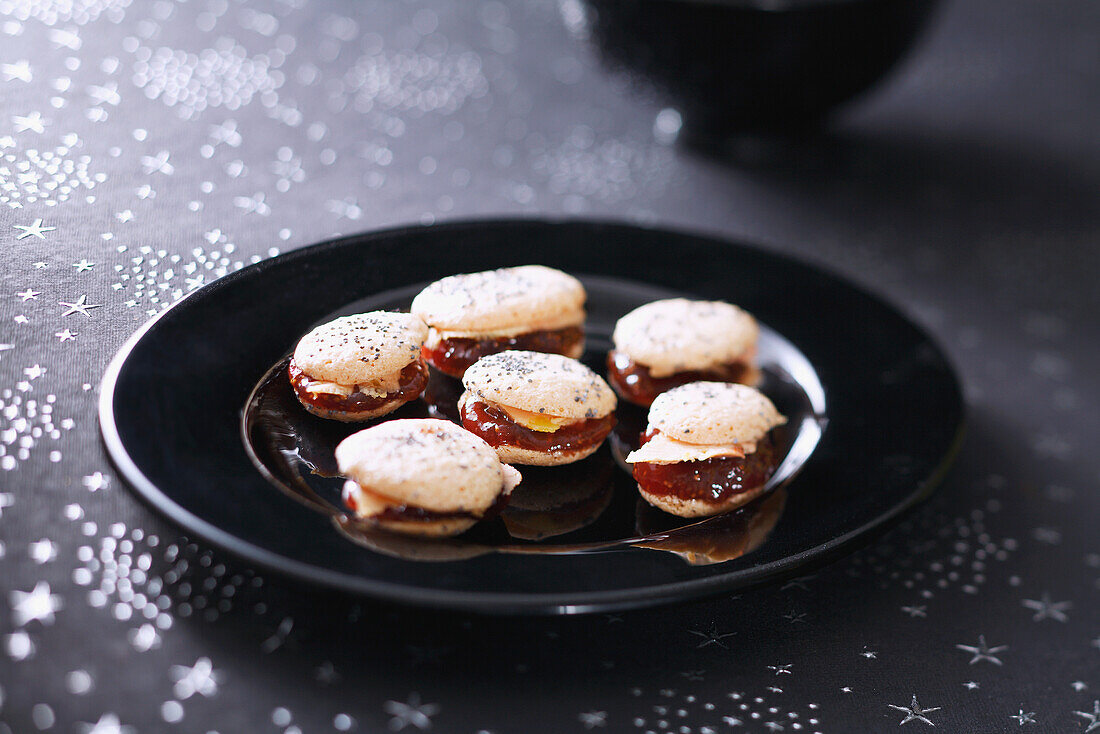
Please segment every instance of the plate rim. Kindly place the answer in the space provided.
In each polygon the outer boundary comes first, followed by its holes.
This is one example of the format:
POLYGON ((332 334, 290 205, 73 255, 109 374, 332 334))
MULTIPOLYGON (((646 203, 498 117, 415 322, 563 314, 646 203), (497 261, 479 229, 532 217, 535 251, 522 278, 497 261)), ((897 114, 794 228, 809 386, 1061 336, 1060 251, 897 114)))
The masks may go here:
POLYGON ((306 584, 414 606, 500 614, 581 614, 640 608, 714 595, 734 587, 756 586, 795 576, 809 565, 828 562, 862 539, 869 540, 896 523, 905 514, 925 500, 938 488, 962 446, 969 417, 955 366, 934 337, 887 299, 818 264, 725 235, 674 227, 647 226, 624 220, 593 218, 517 217, 463 218, 442 223, 404 225, 333 237, 254 263, 192 291, 144 323, 122 345, 109 362, 101 380, 97 412, 101 438, 112 463, 126 484, 144 503, 184 531, 252 564, 306 584), (929 344, 948 367, 962 409, 952 440, 933 470, 904 499, 870 521, 842 535, 785 558, 734 573, 673 582, 643 588, 572 593, 478 592, 415 588, 318 567, 278 553, 242 539, 187 510, 155 485, 134 462, 123 442, 114 416, 115 394, 122 368, 139 343, 159 322, 199 293, 209 294, 263 271, 277 259, 285 263, 355 240, 365 244, 375 238, 393 237, 413 232, 519 225, 557 227, 573 225, 645 230, 675 237, 690 237, 753 250, 816 270, 882 305, 916 331, 929 344), (745 585, 743 577, 750 569, 753 580, 745 585))

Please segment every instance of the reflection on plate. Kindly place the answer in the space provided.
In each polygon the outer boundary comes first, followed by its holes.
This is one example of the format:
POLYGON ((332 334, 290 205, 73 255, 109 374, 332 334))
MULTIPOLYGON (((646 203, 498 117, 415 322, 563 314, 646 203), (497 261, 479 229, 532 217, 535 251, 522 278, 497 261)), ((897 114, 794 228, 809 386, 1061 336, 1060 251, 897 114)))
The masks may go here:
MULTIPOLYGON (((727 518, 685 519, 661 513, 640 500, 629 468, 620 459, 637 445, 646 421, 646 410, 623 402, 617 413, 619 422, 609 444, 581 462, 561 467, 519 467, 525 477, 501 517, 484 521, 459 537, 446 539, 395 536, 351 515, 340 500, 343 481, 333 460, 336 444, 364 426, 323 420, 302 409, 286 377, 286 356, 261 377, 242 411, 242 436, 250 459, 269 483, 331 519, 340 533, 351 541, 391 557, 424 561, 462 560, 490 552, 531 555, 606 550, 617 546, 670 550, 691 563, 716 563, 742 556, 751 546, 730 537, 746 535, 740 523, 727 518)), ((759 386, 788 418, 788 424, 772 433, 782 460, 766 489, 768 493, 788 483, 802 468, 819 441, 825 421, 824 395, 811 364, 792 344, 763 323, 757 352, 761 376, 759 386)), ((586 351, 583 360, 597 372, 603 372, 614 322, 637 306, 668 294, 650 286, 603 278, 582 277, 589 295, 586 351)), ((463 389, 460 382, 434 371, 426 395, 382 419, 437 417, 458 422, 455 405, 463 389)), ((416 285, 362 299, 320 319, 324 321, 348 313, 382 309, 406 309, 421 286, 416 285)))
MULTIPOLYGON (((99 416, 105 444, 123 479, 144 501, 189 533, 269 571, 377 599, 482 612, 573 613, 661 604, 778 580, 848 551, 928 496, 944 472, 962 433, 963 407, 957 381, 940 351, 923 332, 883 301, 819 269, 746 245, 680 232, 595 222, 511 221, 467 222, 369 233, 298 250, 232 273, 191 294, 144 327, 123 346, 103 377, 99 416), (411 298, 409 289, 445 275, 536 262, 586 277, 594 289, 590 305, 592 333, 609 334, 611 317, 632 303, 678 293, 738 303, 795 345, 806 358, 799 370, 780 359, 764 390, 774 398, 793 385, 793 398, 818 379, 828 400, 828 428, 787 495, 782 514, 766 540, 750 553, 720 563, 691 565, 675 554, 621 544, 577 553, 568 546, 664 532, 664 527, 637 522, 650 515, 633 490, 619 491, 626 472, 614 467, 612 499, 592 522, 560 523, 512 524, 538 540, 513 536, 504 520, 485 530, 494 544, 514 547, 444 562, 415 562, 360 548, 332 526, 332 519, 275 490, 249 459, 241 439, 241 409, 259 380, 311 326, 342 310, 380 303, 411 298)), ((308 451, 290 425, 268 433, 267 455, 308 451)), ((296 469, 309 488, 335 471, 329 458, 314 454, 312 470, 296 469)), ((787 460, 807 450, 800 433, 792 437, 787 460)), ((343 511, 331 494, 316 491, 322 507, 343 511)), ((697 560, 726 553, 691 549, 697 560)), ((654 521, 682 522, 657 515, 654 521)))

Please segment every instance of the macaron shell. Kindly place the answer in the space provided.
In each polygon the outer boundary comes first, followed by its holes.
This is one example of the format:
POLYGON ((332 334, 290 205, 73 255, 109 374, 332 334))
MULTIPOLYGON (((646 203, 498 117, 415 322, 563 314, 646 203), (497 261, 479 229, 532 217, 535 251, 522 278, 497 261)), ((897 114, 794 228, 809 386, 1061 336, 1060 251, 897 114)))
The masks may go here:
POLYGON ((651 505, 667 513, 686 518, 704 517, 724 513, 747 504, 764 493, 764 487, 759 487, 736 495, 722 503, 712 503, 701 500, 685 499, 674 496, 660 496, 649 493, 639 485, 639 492, 643 499, 651 505))
POLYGON ((742 359, 756 343, 760 329, 751 315, 734 305, 718 301, 698 301, 680 298, 655 301, 644 305, 623 316, 617 323, 613 335, 615 349, 648 368, 653 377, 666 377, 679 372, 709 369, 742 359))
POLYGON ((503 445, 494 447, 502 463, 535 466, 559 466, 579 461, 591 455, 602 445, 602 441, 595 445, 566 452, 546 452, 503 445))
POLYGON ((786 419, 766 396, 754 388, 734 383, 696 382, 675 388, 659 395, 650 408, 648 418, 649 425, 676 440, 694 444, 722 444, 756 442, 775 426, 786 424, 786 419))
POLYGON ((343 411, 320 408, 299 400, 303 408, 313 415, 323 418, 347 423, 366 422, 393 412, 416 397, 411 398, 394 398, 373 409, 364 411, 343 411))
POLYGON ((579 325, 584 321, 585 290, 578 280, 559 270, 537 265, 530 265, 450 276, 430 284, 413 301, 411 311, 437 330, 479 334, 502 330, 530 331, 579 325))
POLYGON ((312 379, 337 383, 343 385, 367 385, 391 383, 398 379, 401 370, 419 357, 421 346, 428 335, 428 328, 418 317, 404 313, 376 311, 337 318, 315 328, 301 339, 295 349, 293 357, 295 364, 312 379))
POLYGON ((399 419, 385 422, 350 435, 337 446, 335 453, 341 473, 371 491, 399 502, 437 512, 470 512, 478 516, 492 505, 505 487, 505 475, 496 452, 485 441, 448 421, 433 419, 399 419))
POLYGON ((615 393, 601 377, 580 362, 563 356, 526 351, 506 351, 481 358, 465 372, 463 383, 467 390, 479 400, 532 412, 576 420, 605 417, 615 409, 617 402, 615 393))

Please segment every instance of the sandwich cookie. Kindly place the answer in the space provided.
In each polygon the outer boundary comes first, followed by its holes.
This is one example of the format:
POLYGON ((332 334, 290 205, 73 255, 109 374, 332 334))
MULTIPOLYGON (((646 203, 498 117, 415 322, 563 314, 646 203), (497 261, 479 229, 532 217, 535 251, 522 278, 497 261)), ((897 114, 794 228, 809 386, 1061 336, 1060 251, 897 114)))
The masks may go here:
POLYGON ((624 399, 646 407, 660 394, 677 386, 698 381, 713 381, 755 384, 759 378, 754 363, 759 327, 752 316, 736 306, 721 301, 697 301, 679 298, 651 302, 632 311, 618 321, 613 333, 613 350, 608 353, 608 375, 610 383, 624 399))
POLYGON ((467 368, 483 356, 513 349, 559 354, 578 359, 584 350, 585 290, 578 280, 558 270, 539 265, 530 265, 447 277, 428 286, 413 300, 411 311, 431 327, 422 353, 430 365, 453 377, 461 378, 467 368))
POLYGON ((781 459, 769 434, 772 429, 787 422, 769 399, 754 388, 738 384, 714 382, 695 382, 664 392, 654 400, 649 412, 649 426, 642 438, 642 445, 626 457, 643 498, 653 506, 680 517, 697 517, 717 514, 743 505, 760 495, 781 459))
POLYGON ((545 466, 566 464, 580 460, 596 451, 613 428, 616 399, 612 390, 597 374, 581 363, 563 356, 527 351, 507 351, 482 358, 466 371, 463 382, 466 389, 458 404, 464 428, 493 445, 503 462, 545 466))
POLYGON ((336 448, 335 455, 341 473, 347 477, 343 491, 344 503, 359 517, 371 520, 383 529, 424 536, 449 536, 463 532, 483 518, 497 514, 506 505, 508 496, 521 480, 519 472, 501 461, 494 450, 486 442, 448 421, 433 419, 401 419, 389 421, 360 431, 344 439, 336 448))
POLYGON ((417 317, 403 313, 377 311, 338 318, 314 329, 299 341, 289 365, 288 374, 298 399, 306 410, 320 417, 347 422, 359 422, 385 415, 419 396, 428 383, 428 370, 420 354, 421 346, 427 336, 427 326, 417 317))

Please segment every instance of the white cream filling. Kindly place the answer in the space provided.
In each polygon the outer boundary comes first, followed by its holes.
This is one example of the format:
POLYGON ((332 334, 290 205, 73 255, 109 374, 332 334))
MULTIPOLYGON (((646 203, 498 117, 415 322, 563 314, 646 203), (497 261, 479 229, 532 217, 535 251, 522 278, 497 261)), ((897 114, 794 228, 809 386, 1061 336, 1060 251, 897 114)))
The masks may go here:
POLYGON ((693 444, 677 440, 662 433, 658 433, 638 449, 630 453, 625 460, 628 463, 641 463, 670 464, 691 461, 700 461, 712 458, 730 457, 739 458, 756 451, 756 441, 749 442, 722 444, 693 444))
POLYGON ((471 339, 487 339, 512 337, 537 331, 552 331, 582 325, 585 319, 585 312, 581 309, 549 319, 489 330, 438 329, 434 327, 430 327, 426 346, 430 349, 436 347, 441 340, 458 338, 471 339))

